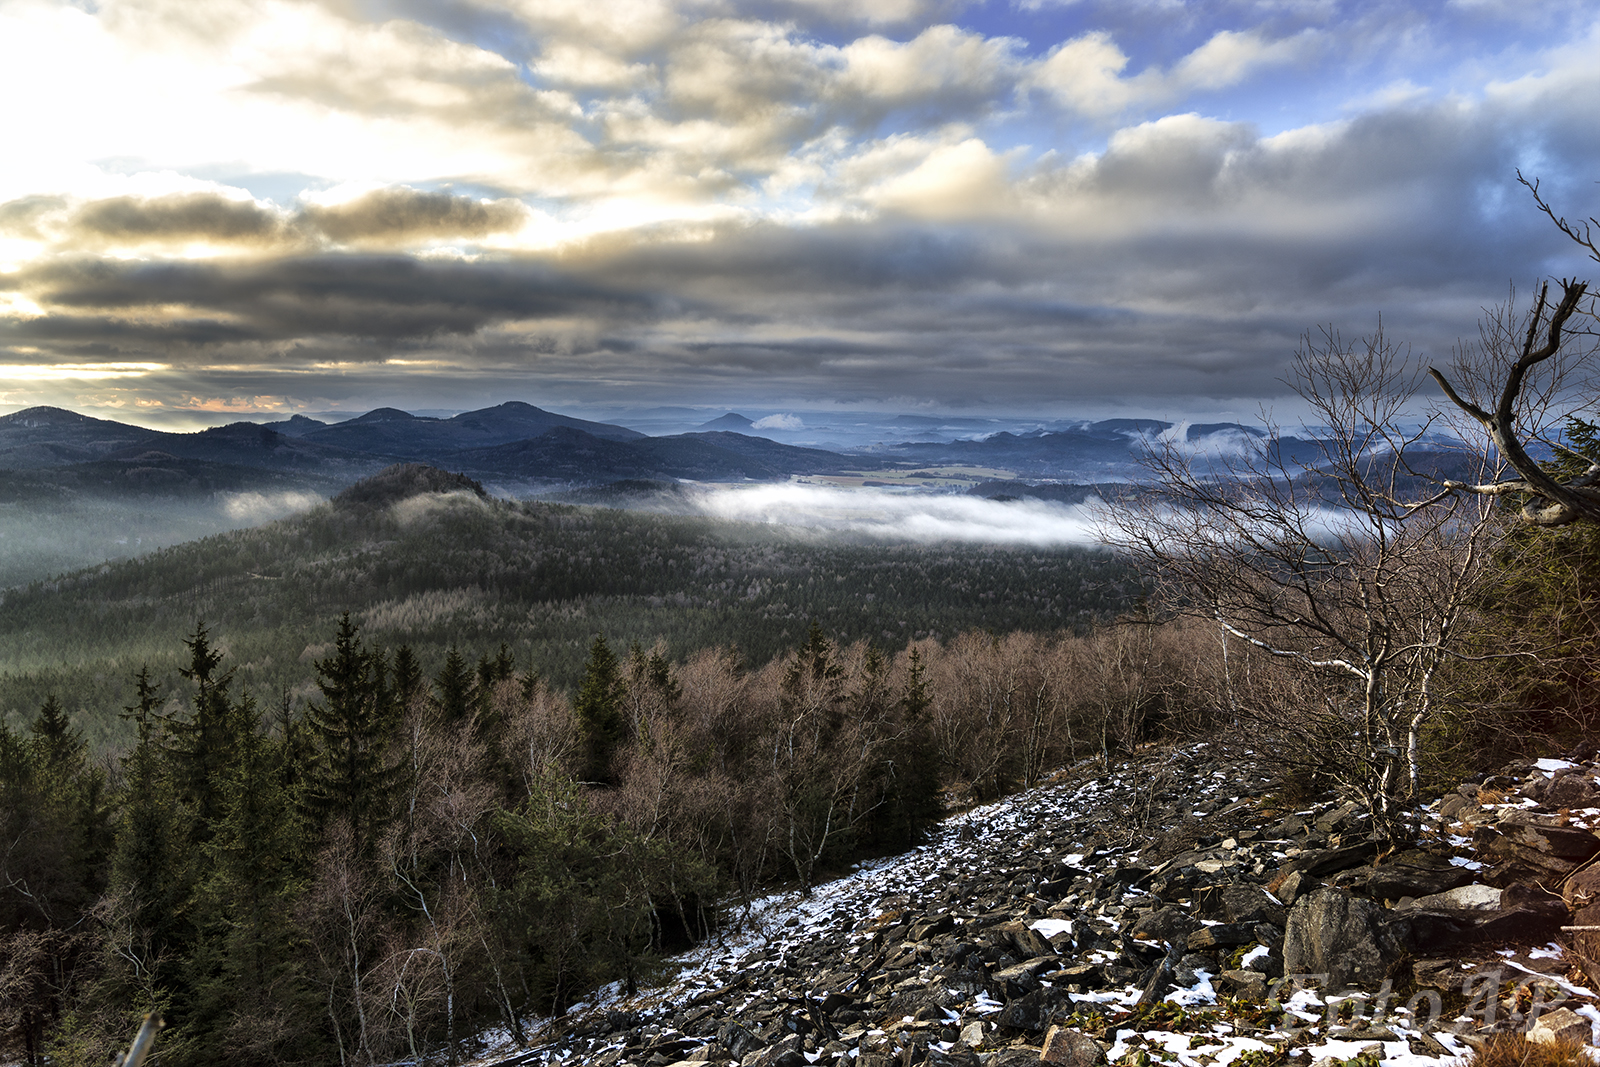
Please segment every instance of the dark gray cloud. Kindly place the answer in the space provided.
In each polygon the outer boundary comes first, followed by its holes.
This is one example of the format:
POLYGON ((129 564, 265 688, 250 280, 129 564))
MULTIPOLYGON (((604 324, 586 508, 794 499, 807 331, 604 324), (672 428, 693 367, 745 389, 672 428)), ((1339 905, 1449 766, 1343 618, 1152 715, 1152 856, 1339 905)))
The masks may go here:
POLYGON ((230 244, 273 244, 283 239, 284 227, 281 217, 251 201, 231 200, 207 192, 143 198, 127 196, 98 200, 85 205, 74 214, 69 225, 76 235, 116 242, 160 241, 165 242, 205 241, 230 244))
POLYGON ((340 244, 363 243, 402 244, 431 240, 474 240, 519 229, 527 218, 527 209, 517 200, 507 199, 485 202, 462 196, 408 189, 380 189, 335 206, 309 206, 300 212, 296 221, 340 244))
POLYGON ((260 260, 146 263, 86 258, 55 261, 19 272, 14 284, 61 312, 4 324, 13 343, 72 336, 84 341, 99 322, 105 338, 156 346, 167 344, 191 348, 224 342, 274 342, 323 337, 367 338, 398 342, 448 335, 469 335, 494 322, 562 316, 637 317, 655 300, 650 294, 608 288, 600 282, 527 261, 468 262, 407 257, 324 254, 260 260))
POLYGON ((332 244, 374 247, 412 246, 433 241, 471 243, 520 229, 528 218, 527 208, 517 199, 487 199, 400 187, 375 190, 347 201, 326 205, 309 204, 290 214, 256 202, 206 191, 149 197, 121 196, 74 204, 61 197, 31 196, 0 204, 0 234, 50 242, 61 251, 196 243, 225 246, 290 249, 332 244))

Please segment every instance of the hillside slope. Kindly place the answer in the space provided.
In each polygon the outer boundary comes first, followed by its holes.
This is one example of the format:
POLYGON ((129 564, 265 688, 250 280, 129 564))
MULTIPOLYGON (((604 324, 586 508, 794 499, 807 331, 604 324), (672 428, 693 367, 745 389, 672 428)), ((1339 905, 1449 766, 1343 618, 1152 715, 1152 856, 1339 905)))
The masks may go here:
MULTIPOLYGON (((589 1063, 610 1065, 731 1062, 767 1067, 820 1063, 961 1065, 1155 1063, 1207 1067, 1246 1055, 1248 1064, 1339 1063, 1417 1067, 1447 1063, 1494 1033, 1519 1034, 1533 1022, 1524 1009, 1539 1001, 1548 1025, 1574 1019, 1586 1042, 1600 1026, 1592 975, 1600 972, 1558 928, 1571 921, 1566 907, 1525 879, 1520 863, 1552 852, 1491 830, 1481 852, 1459 834, 1460 824, 1552 815, 1567 793, 1594 797, 1600 763, 1552 760, 1509 765, 1496 780, 1547 802, 1511 801, 1472 784, 1428 806, 1423 850, 1374 863, 1358 811, 1325 803, 1294 814, 1273 803, 1273 779, 1251 763, 1202 744, 1068 770, 1048 786, 948 819, 925 847, 817 888, 812 895, 781 894, 757 902, 739 932, 678 959, 670 982, 630 997, 608 996, 544 1025, 528 1050, 508 1049, 501 1035, 489 1034, 477 1064, 589 1063), (1487 980, 1498 995, 1474 1005, 1460 993, 1487 980), (1342 928, 1319 925, 1331 908, 1346 918, 1342 928), (1443 897, 1419 898, 1437 886, 1450 886, 1443 897)), ((1600 853, 1600 837, 1584 829, 1589 854, 1600 853)))

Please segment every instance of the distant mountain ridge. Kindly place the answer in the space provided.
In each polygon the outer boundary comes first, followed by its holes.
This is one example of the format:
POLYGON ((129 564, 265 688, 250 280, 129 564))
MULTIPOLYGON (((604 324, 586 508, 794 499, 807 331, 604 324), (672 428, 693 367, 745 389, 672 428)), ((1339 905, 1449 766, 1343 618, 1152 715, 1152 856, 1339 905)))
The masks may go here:
POLYGON ((378 408, 345 422, 330 424, 299 415, 274 423, 237 422, 192 433, 164 432, 84 416, 59 408, 34 408, 0 417, 0 469, 45 470, 104 460, 125 460, 152 450, 180 459, 289 471, 350 482, 398 463, 421 463, 466 472, 475 478, 527 480, 546 483, 592 484, 622 479, 781 480, 795 473, 832 472, 861 463, 841 454, 722 431, 651 437, 625 427, 564 416, 516 400, 445 419, 411 415, 396 408, 378 408))
MULTIPOLYGON (((42 406, 0 417, 0 469, 41 470, 94 461, 125 459, 153 449, 181 459, 263 468, 349 482, 397 463, 422 463, 464 472, 481 481, 512 481, 531 487, 595 485, 617 480, 774 481, 793 476, 925 466, 956 466, 1007 470, 1029 478, 1074 483, 1138 480, 1138 456, 1148 444, 1182 426, 1181 441, 1213 455, 1253 449, 1264 436, 1260 429, 1232 423, 1182 424, 1133 417, 1057 425, 1063 429, 1003 430, 950 441, 905 440, 844 452, 790 445, 755 435, 749 418, 731 411, 691 432, 652 437, 626 427, 565 416, 518 400, 445 418, 420 416, 390 407, 378 408, 344 422, 328 423, 301 415, 265 424, 238 422, 193 433, 161 432, 42 406)), ((910 434, 933 424, 981 429, 994 423, 983 419, 904 416, 899 420, 910 434)))

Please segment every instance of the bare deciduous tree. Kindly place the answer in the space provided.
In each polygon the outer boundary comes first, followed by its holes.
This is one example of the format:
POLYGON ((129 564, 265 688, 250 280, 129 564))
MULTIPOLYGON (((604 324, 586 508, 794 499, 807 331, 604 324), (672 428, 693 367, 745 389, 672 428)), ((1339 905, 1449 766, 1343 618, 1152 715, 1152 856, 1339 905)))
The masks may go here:
POLYGON ((1421 726, 1438 708, 1443 674, 1459 651, 1458 633, 1484 570, 1486 552, 1498 533, 1491 497, 1438 492, 1423 466, 1428 425, 1403 432, 1421 375, 1380 333, 1352 344, 1329 332, 1302 345, 1288 382, 1306 402, 1316 424, 1293 438, 1268 421, 1258 447, 1224 459, 1200 457, 1170 439, 1151 449, 1147 461, 1155 486, 1108 511, 1107 539, 1125 548, 1149 575, 1166 607, 1212 620, 1225 634, 1291 665, 1315 683, 1316 708, 1258 709, 1305 730, 1313 720, 1321 745, 1305 754, 1346 791, 1368 805, 1377 826, 1393 840, 1406 837, 1403 798, 1415 784, 1421 726))
MULTIPOLYGON (((1554 527, 1579 522, 1600 523, 1600 463, 1587 462, 1579 473, 1563 479, 1545 468, 1529 452, 1530 443, 1563 452, 1560 429, 1570 415, 1593 408, 1593 382, 1584 372, 1585 362, 1595 354, 1594 331, 1573 329, 1574 316, 1595 318, 1595 307, 1586 282, 1562 278, 1560 299, 1550 301, 1548 282, 1541 286, 1533 308, 1518 314, 1512 301, 1485 314, 1478 343, 1460 347, 1449 377, 1432 367, 1428 371, 1457 409, 1485 434, 1502 464, 1491 478, 1474 481, 1447 479, 1441 482, 1446 492, 1522 499, 1521 520, 1533 526, 1554 527)), ((1540 194, 1537 182, 1519 176, 1540 209, 1596 262, 1600 261, 1592 230, 1600 220, 1574 223, 1556 214, 1540 194)))

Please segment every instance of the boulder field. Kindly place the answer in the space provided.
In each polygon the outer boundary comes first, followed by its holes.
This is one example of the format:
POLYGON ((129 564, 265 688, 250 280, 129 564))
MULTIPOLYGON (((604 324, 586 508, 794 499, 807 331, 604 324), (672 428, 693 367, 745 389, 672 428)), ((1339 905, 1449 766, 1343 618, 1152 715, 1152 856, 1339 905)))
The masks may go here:
POLYGON ((663 1067, 686 1064, 1012 1067, 1022 1064, 1224 1067, 1423 1065, 1454 1059, 1500 1031, 1544 1041, 1593 1042, 1600 1015, 1600 863, 1600 766, 1594 749, 1510 765, 1418 808, 1423 831, 1415 848, 1385 851, 1365 828, 1366 814, 1354 803, 1300 801, 1246 755, 1203 742, 1073 766, 1034 790, 949 817, 912 853, 867 864, 808 893, 778 893, 731 915, 720 937, 668 962, 659 984, 625 997, 615 988, 534 1029, 531 1044, 517 1049, 504 1034, 481 1034, 474 1064, 663 1067))

